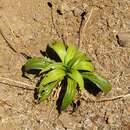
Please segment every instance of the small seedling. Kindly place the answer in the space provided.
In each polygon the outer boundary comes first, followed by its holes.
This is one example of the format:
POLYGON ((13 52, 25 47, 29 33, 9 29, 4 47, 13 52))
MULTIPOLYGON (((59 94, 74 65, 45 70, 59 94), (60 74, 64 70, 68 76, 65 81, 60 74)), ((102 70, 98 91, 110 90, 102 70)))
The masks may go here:
POLYGON ((60 61, 59 61, 52 59, 48 56, 46 56, 38 58, 35 57, 28 60, 24 66, 25 71, 28 72, 32 70, 37 70, 40 72, 38 73, 42 75, 42 78, 39 85, 37 89, 38 95, 38 100, 41 102, 48 98, 51 93, 52 93, 53 89, 59 85, 60 87, 64 87, 62 83, 66 81, 66 88, 65 93, 62 100, 61 106, 61 110, 65 110, 69 104, 71 104, 75 95, 76 94, 80 92, 84 91, 85 87, 84 88, 85 83, 84 80, 88 80, 97 86, 101 91, 106 92, 110 91, 111 90, 111 86, 107 80, 106 80, 102 77, 98 75, 94 72, 94 68, 90 59, 84 53, 74 46, 72 45, 68 46, 61 42, 55 42, 53 43, 48 45, 48 47, 52 49, 57 55, 59 57, 60 61))

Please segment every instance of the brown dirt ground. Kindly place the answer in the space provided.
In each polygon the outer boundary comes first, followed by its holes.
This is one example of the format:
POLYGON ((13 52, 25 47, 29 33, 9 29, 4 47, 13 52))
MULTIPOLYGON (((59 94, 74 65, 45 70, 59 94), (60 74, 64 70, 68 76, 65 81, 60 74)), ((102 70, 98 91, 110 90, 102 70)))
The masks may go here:
MULTIPOLYGON (((64 40, 77 45, 79 34, 78 32, 81 21, 81 15, 85 10, 87 13, 85 18, 88 18, 93 7, 92 14, 84 30, 81 47, 89 56, 92 60, 95 66, 95 71, 104 76, 109 80, 112 85, 112 91, 105 95, 100 95, 99 99, 108 98, 128 93, 130 88, 130 50, 129 46, 120 46, 116 35, 121 32, 130 32, 130 0, 63 0, 57 0, 53 1, 53 12, 54 22, 56 27, 54 28, 51 16, 51 10, 47 4, 48 0, 0 0, 0 28, 10 45, 15 48, 17 52, 12 51, 8 44, 0 34, 0 77, 4 77, 25 83, 32 84, 30 81, 22 77, 21 67, 27 60, 21 55, 18 53, 22 52, 32 56, 40 56, 40 50, 44 50, 47 44, 53 40, 59 40, 63 36, 64 40), (62 11, 63 15, 58 15, 57 9, 62 11), (60 35, 60 38, 56 32, 56 28, 57 29, 60 35)), ((22 89, 18 86, 13 86, 13 82, 9 82, 5 80, 0 80, 0 82, 5 82, 10 85, 0 83, 0 130, 130 130, 130 106, 129 97, 124 99, 120 99, 112 101, 99 103, 99 102, 92 103, 81 100, 81 104, 77 111, 71 114, 69 110, 65 111, 58 118, 58 113, 55 107, 53 107, 55 103, 54 101, 45 102, 38 105, 34 104, 34 91, 27 90, 22 89)))

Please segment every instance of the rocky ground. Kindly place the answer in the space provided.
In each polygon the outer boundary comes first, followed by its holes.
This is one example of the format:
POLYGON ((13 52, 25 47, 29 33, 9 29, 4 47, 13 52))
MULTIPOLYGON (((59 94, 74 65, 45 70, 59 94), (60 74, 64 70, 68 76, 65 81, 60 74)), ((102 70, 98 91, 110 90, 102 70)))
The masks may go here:
MULTIPOLYGON (((1 31, 0 40, 0 130, 130 130, 130 96, 129 96, 115 100, 99 102, 93 102, 81 100, 79 108, 75 112, 71 113, 69 109, 64 112, 59 116, 55 106, 55 101, 51 100, 45 102, 37 105, 34 102, 34 93, 35 83, 22 77, 21 67, 26 62, 26 58, 21 53, 33 56, 40 56, 40 50, 45 50, 47 44, 54 40, 63 40, 68 43, 73 43, 78 46, 79 40, 79 32, 81 32, 80 47, 92 60, 96 72, 106 77, 112 85, 112 90, 107 94, 101 94, 95 98, 100 100, 115 97, 121 95, 125 95, 130 93, 130 0, 63 0, 55 0, 51 1, 47 0, 0 0, 0 33, 1 31), (24 84, 17 83, 11 80, 24 83, 32 85, 31 87, 24 84), (84 27, 79 30, 82 23, 84 27)), ((94 98, 92 95, 89 96, 94 98)))

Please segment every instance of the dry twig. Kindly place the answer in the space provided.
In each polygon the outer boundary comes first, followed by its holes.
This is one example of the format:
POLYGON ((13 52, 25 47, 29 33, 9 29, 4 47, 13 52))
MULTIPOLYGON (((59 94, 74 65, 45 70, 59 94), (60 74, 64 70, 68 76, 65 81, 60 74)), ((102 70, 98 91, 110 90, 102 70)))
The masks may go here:
POLYGON ((130 93, 128 93, 124 95, 115 96, 110 98, 106 98, 99 100, 95 100, 89 101, 85 98, 83 98, 85 97, 81 98, 89 103, 90 102, 95 102, 93 103, 97 102, 101 102, 112 101, 120 99, 124 99, 130 97, 130 93))
MULTIPOLYGON (((62 13, 63 17, 63 18, 66 30, 65 29, 66 33, 65 31, 66 35, 65 37, 64 34, 65 33, 60 34, 59 29, 56 23, 56 20, 54 18, 54 13, 53 9, 54 5, 54 2, 50 3, 52 2, 48 2, 48 6, 50 7, 51 11, 51 16, 52 24, 57 34, 57 35, 64 43, 65 45, 67 42, 68 33, 67 30, 67 24, 65 20, 64 16, 62 13), (66 41, 65 39, 66 36, 66 41)), ((61 14, 60 13, 60 15, 61 15, 61 14)))
POLYGON ((83 39, 83 35, 86 27, 88 23, 89 22, 92 15, 94 9, 92 8, 88 17, 89 18, 87 18, 84 20, 84 25, 82 20, 81 22, 82 22, 80 26, 79 32, 79 36, 78 47, 82 47, 81 46, 83 39))
POLYGON ((110 98, 100 99, 102 100, 98 100, 95 102, 103 102, 116 100, 120 99, 124 99, 130 97, 130 93, 128 93, 124 95, 115 96, 110 98))
POLYGON ((11 107, 13 106, 6 101, 2 100, 0 100, 0 106, 4 107, 6 105, 10 107, 11 107))
POLYGON ((0 75, 0 83, 8 85, 10 85, 23 89, 34 91, 34 89, 35 85, 28 84, 23 82, 17 81, 9 78, 1 77, 0 75), (22 86, 30 87, 28 88, 26 88, 22 86), (33 87, 33 88, 32 89, 32 87, 33 87))
POLYGON ((0 28, 0 33, 3 38, 7 44, 10 49, 15 53, 19 53, 17 51, 10 43, 7 39, 5 35, 3 33, 1 29, 0 28))

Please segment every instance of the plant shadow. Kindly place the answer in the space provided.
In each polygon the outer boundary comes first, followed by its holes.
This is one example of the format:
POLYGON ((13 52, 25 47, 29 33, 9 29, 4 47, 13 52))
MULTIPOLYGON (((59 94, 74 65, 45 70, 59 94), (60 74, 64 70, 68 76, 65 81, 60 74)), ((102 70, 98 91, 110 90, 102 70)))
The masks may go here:
POLYGON ((89 80, 87 79, 84 80, 85 88, 88 92, 94 96, 97 96, 98 93, 102 91, 95 85, 97 84, 95 84, 89 80))
POLYGON ((23 65, 21 69, 22 73, 22 77, 29 79, 31 79, 25 74, 29 73, 27 74, 31 74, 35 75, 35 77, 41 76, 39 74, 40 70, 36 70, 34 69, 27 71, 25 71, 25 66, 23 65))
POLYGON ((57 54, 53 49, 48 46, 47 45, 46 52, 46 56, 47 56, 51 59, 56 61, 57 62, 61 62, 61 61, 58 55, 57 54))
POLYGON ((61 88, 58 99, 56 103, 58 112, 59 112, 59 115, 61 113, 61 109, 62 101, 65 95, 67 88, 67 79, 65 78, 62 82, 60 86, 61 88))
POLYGON ((34 99, 36 104, 40 104, 39 103, 38 90, 38 86, 39 86, 41 81, 43 78, 42 76, 38 81, 36 85, 36 88, 34 90, 34 99))

